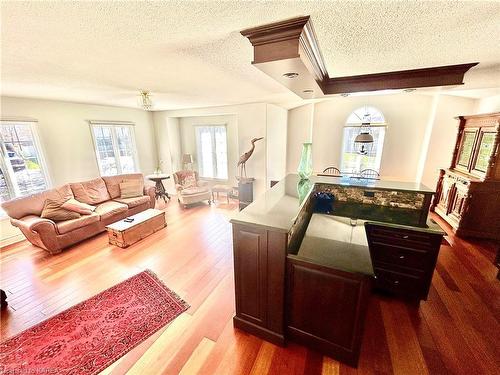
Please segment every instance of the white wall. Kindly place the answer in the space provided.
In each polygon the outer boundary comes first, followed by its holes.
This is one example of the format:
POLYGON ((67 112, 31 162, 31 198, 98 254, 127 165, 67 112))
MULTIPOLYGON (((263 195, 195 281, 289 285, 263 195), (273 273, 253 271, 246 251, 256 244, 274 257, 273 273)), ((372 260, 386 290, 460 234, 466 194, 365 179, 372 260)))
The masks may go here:
MULTIPOLYGON (((296 173, 300 159, 302 148, 302 144, 306 142, 311 142, 312 137, 314 110, 314 104, 309 104, 289 110, 288 117, 287 148, 286 161, 287 159, 286 167, 287 173, 296 173)), ((313 143, 313 163, 315 158, 314 151, 315 153, 315 146, 313 143)))
MULTIPOLYGON (((154 111, 153 116, 153 124, 155 137, 155 141, 159 162, 159 166, 162 172, 169 174, 178 170, 181 168, 181 147, 180 140, 179 119, 175 118, 166 118, 159 116, 154 111)), ((171 178, 162 182, 169 193, 174 194, 175 192, 174 183, 171 178)))
POLYGON ((433 125, 426 155, 422 155, 425 160, 422 177, 422 183, 428 187, 435 188, 438 179, 439 169, 450 167, 451 159, 453 150, 456 140, 458 125, 458 121, 454 118, 460 115, 465 115, 472 114, 476 105, 476 101, 472 99, 445 95, 439 95, 438 100, 433 121, 433 125))
POLYGON ((412 93, 362 97, 337 97, 317 103, 295 108, 289 111, 288 126, 287 171, 291 173, 295 172, 300 158, 302 143, 308 140, 311 125, 312 127, 313 159, 314 172, 318 172, 329 166, 340 167, 343 131, 343 127, 350 113, 356 109, 365 105, 377 107, 384 115, 388 124, 382 157, 380 173, 385 180, 416 181, 419 174, 419 166, 423 166, 422 182, 434 188, 436 169, 448 166, 451 155, 450 146, 452 147, 455 140, 456 132, 454 117, 459 114, 471 114, 476 103, 474 99, 445 96, 440 97, 433 107, 434 97, 412 93))
MULTIPOLYGON (((145 175, 153 172, 157 163, 157 150, 155 144, 152 123, 152 114, 139 109, 73 103, 57 101, 21 98, 7 97, 1 97, 1 118, 32 118, 38 121, 37 128, 46 162, 49 176, 53 186, 58 186, 66 183, 99 177, 99 172, 88 120, 101 120, 130 121, 135 123, 135 133, 140 169, 145 175)), ((18 233, 6 220, 0 220, 0 241, 18 233)))
POLYGON ((194 160, 193 169, 197 170, 198 165, 195 126, 202 125, 225 125, 227 134, 228 177, 228 181, 222 182, 228 184, 235 185, 237 171, 236 167, 238 160, 238 124, 236 115, 226 115, 222 116, 210 116, 188 117, 183 117, 179 119, 180 123, 181 153, 184 154, 188 153, 192 155, 194 160))
POLYGON ((1 97, 2 118, 21 117, 35 118, 38 122, 37 127, 45 158, 48 165, 48 171, 54 187, 70 182, 99 177, 99 172, 88 120, 130 121, 136 123, 134 128, 138 153, 140 170, 147 175, 154 171, 157 161, 157 156, 152 125, 152 114, 139 109, 83 104, 46 100, 6 97, 1 97))
POLYGON ((499 112, 500 110, 500 95, 484 98, 477 100, 477 103, 475 109, 475 113, 479 114, 486 113, 499 112))
POLYGON ((267 104, 266 123, 267 121, 265 141, 267 145, 267 153, 266 157, 267 163, 267 185, 269 188, 271 180, 281 180, 286 174, 287 134, 287 110, 272 104, 267 104))
MULTIPOLYGON (((253 103, 242 105, 191 109, 155 112, 154 116, 155 120, 155 126, 159 126, 170 118, 179 118, 180 124, 183 118, 189 117, 206 118, 214 116, 234 116, 237 123, 237 158, 251 147, 250 140, 256 137, 266 136, 267 114, 267 105, 264 103, 253 103)), ((255 196, 262 194, 266 189, 267 168, 266 163, 266 142, 258 142, 254 152, 250 160, 247 164, 247 177, 255 177, 254 190, 255 196)), ((229 165, 230 176, 234 176, 237 172, 236 164, 233 159, 234 165, 229 165)), ((166 147, 167 139, 159 138, 159 149, 166 147)), ((236 184, 235 180, 227 182, 229 184, 236 184)))

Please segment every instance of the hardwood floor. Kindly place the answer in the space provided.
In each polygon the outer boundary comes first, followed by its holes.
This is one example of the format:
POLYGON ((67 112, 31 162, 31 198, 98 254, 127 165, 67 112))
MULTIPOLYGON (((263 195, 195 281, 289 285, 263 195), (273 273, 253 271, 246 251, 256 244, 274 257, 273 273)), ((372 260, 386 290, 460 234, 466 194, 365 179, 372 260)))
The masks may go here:
MULTIPOLYGON (((192 306, 189 310, 107 369, 106 374, 383 374, 500 374, 500 281, 496 279, 496 269, 492 263, 494 256, 493 244, 476 241, 466 241, 449 235, 450 246, 442 245, 428 301, 423 301, 419 307, 383 296, 374 296, 370 302, 359 367, 354 369, 293 343, 281 348, 233 328, 234 298, 231 227, 227 218, 236 205, 202 206, 182 210, 174 200, 166 208, 168 227, 125 249, 108 245, 106 233, 97 236, 53 257, 25 241, 2 249, 0 253, 1 285, 8 295, 9 308, 1 314, 1 335, 3 340, 147 268, 152 270, 192 306)), ((449 233, 449 227, 436 218, 449 233)))

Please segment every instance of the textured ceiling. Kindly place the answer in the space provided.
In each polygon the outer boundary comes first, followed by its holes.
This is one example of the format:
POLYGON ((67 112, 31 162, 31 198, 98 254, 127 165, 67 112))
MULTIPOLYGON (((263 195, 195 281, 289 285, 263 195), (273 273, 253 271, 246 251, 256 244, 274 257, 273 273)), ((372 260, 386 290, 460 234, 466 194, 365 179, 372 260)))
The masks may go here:
POLYGON ((1 6, 1 71, 2 95, 34 97, 135 107, 139 89, 151 90, 156 109, 171 109, 263 101, 285 105, 297 102, 298 97, 252 66, 252 46, 238 31, 242 29, 301 15, 311 15, 330 76, 342 76, 480 61, 480 65, 466 74, 465 85, 456 90, 500 87, 500 2, 448 2, 384 1, 380 2, 332 1, 295 2, 287 1, 236 1, 102 2, 3 2, 1 6))

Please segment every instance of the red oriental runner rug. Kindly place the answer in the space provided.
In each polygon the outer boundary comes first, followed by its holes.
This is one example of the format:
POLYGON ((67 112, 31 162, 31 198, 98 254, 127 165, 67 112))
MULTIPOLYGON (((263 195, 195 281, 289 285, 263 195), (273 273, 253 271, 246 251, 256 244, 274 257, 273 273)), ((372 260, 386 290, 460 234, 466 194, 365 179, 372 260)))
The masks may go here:
POLYGON ((68 309, 5 341, 0 344, 0 374, 95 374, 103 370, 189 308, 188 304, 163 284, 153 272, 146 270, 104 291, 99 294, 68 309))

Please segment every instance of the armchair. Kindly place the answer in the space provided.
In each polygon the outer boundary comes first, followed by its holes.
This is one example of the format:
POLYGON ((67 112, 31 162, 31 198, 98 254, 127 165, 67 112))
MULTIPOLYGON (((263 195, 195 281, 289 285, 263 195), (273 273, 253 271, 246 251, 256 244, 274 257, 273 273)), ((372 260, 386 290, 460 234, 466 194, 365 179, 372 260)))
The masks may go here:
POLYGON ((211 202, 211 190, 207 183, 200 181, 199 180, 197 172, 189 170, 183 170, 174 173, 173 175, 179 203, 180 203, 186 207, 187 205, 207 200, 210 205, 211 202))

